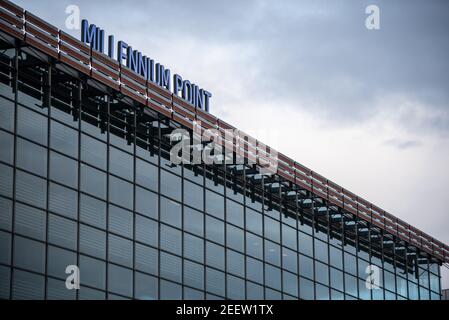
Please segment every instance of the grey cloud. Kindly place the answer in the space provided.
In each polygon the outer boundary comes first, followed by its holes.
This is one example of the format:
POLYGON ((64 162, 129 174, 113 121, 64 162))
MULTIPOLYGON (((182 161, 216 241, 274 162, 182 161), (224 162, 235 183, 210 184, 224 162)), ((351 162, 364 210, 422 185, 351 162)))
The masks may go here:
POLYGON ((384 141, 384 144, 388 146, 392 146, 399 149, 408 149, 421 146, 421 142, 417 140, 402 140, 400 139, 395 138, 384 141))

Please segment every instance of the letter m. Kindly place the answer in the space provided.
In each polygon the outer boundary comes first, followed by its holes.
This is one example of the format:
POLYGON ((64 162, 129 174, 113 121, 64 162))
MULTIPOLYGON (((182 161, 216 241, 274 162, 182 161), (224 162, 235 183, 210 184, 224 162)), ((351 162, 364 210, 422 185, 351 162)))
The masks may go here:
POLYGON ((81 35, 81 41, 84 43, 89 44, 91 45, 93 49, 98 50, 98 45, 99 39, 97 39, 97 35, 98 33, 96 25, 94 24, 89 25, 88 21, 85 19, 82 20, 81 35))

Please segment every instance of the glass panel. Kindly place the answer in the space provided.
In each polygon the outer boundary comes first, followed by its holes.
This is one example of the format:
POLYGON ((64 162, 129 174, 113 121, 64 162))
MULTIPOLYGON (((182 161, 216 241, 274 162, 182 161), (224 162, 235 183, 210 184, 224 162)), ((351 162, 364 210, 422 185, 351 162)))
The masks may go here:
POLYGON ((9 267, 7 267, 0 265, 0 299, 10 299, 10 278, 11 272, 9 267))
POLYGON ((206 269, 206 290, 209 292, 219 295, 224 296, 225 294, 225 277, 224 273, 213 269, 207 268, 206 269))
POLYGON ((48 118, 20 106, 18 106, 18 115, 17 124, 18 122, 17 133, 20 135, 33 141, 41 144, 47 146, 47 134, 48 118))
POLYGON ((15 232, 23 235, 38 239, 39 240, 44 241, 46 236, 46 215, 44 211, 40 210, 18 203, 16 203, 15 212, 15 232))
POLYGON ((255 233, 262 235, 262 215, 255 211, 251 209, 247 209, 246 212, 246 229, 255 233))
POLYGON ((108 257, 109 261, 129 267, 132 267, 133 261, 133 243, 129 240, 113 235, 109 235, 108 252, 108 257))
POLYGON ((181 258, 175 256, 167 253, 161 252, 160 255, 160 276, 177 282, 181 282, 182 280, 182 263, 181 258))
POLYGON ((6 232, 0 231, 0 263, 3 263, 9 265, 11 264, 11 234, 6 232))
POLYGON ((313 246, 312 237, 308 235, 301 232, 299 232, 298 235, 299 247, 299 251, 310 256, 313 256, 313 246))
POLYGON ((105 260, 106 256, 105 252, 106 250, 106 233, 100 230, 84 225, 80 225, 80 251, 86 254, 100 258, 105 260))
POLYGON ((41 273, 45 273, 45 246, 43 243, 16 236, 14 239, 14 266, 22 268, 41 273))
POLYGON ((61 155, 54 152, 50 152, 50 178, 53 180, 69 186, 77 189, 78 181, 78 162, 67 157, 61 155))
POLYGON ((345 281, 345 292, 355 297, 359 296, 358 295, 357 288, 357 279, 353 276, 346 274, 344 275, 345 281))
POLYGON ((270 218, 266 216, 264 216, 264 223, 265 221, 264 230, 264 236, 267 238, 272 240, 276 242, 280 242, 280 223, 277 221, 270 218))
POLYGON ((12 197, 12 185, 13 171, 12 167, 7 166, 2 164, 0 164, 0 194, 10 197, 12 197))
POLYGON ((182 288, 180 285, 167 281, 161 280, 160 283, 161 287, 160 288, 160 299, 163 300, 178 300, 182 299, 182 288))
POLYGON ((191 209, 187 207, 184 207, 184 230, 188 231, 196 235, 200 236, 204 236, 204 223, 203 218, 204 220, 204 214, 195 210, 191 209))
POLYGON ((136 243, 135 246, 135 265, 136 269, 151 274, 158 275, 158 250, 136 243))
POLYGON ((206 263, 211 266, 221 269, 224 267, 224 248, 221 246, 214 244, 210 242, 206 241, 206 263))
POLYGON ((97 140, 86 135, 82 134, 81 137, 81 160, 92 165, 104 170, 106 170, 106 162, 107 148, 105 144, 97 140))
POLYGON ((281 273, 280 269, 267 264, 265 264, 265 284, 270 287, 279 290, 281 290, 281 273))
POLYGON ((118 205, 122 206, 131 210, 133 209, 133 186, 132 184, 121 179, 117 178, 113 176, 109 176, 109 197, 110 201, 118 205))
POLYGON ((165 222, 176 227, 181 228, 182 217, 181 212, 181 205, 178 203, 163 197, 160 198, 161 204, 161 208, 160 217, 161 221, 165 222))
POLYGON ((339 249, 332 246, 330 246, 330 264, 334 267, 338 268, 339 269, 343 269, 343 264, 342 251, 339 249))
POLYGON ((12 132, 14 127, 14 102, 8 99, 6 99, 2 97, 0 97, 0 128, 2 128, 8 130, 12 132))
POLYGON ((158 222, 146 218, 136 214, 136 240, 143 243, 157 247, 158 245, 158 222))
POLYGON ((315 240, 315 259, 317 259, 323 262, 328 263, 328 244, 316 239, 315 240))
POLYGON ((81 189, 82 191, 93 195, 102 199, 105 199, 106 195, 106 175, 105 173, 88 166, 81 164, 81 189))
POLYGON ((76 291, 74 290, 67 290, 65 280, 58 280, 50 278, 48 278, 47 281, 47 294, 46 299, 51 300, 75 300, 76 298, 76 291))
POLYGON ((345 252, 344 255, 344 262, 345 272, 349 273, 353 275, 357 275, 357 266, 356 257, 355 257, 352 255, 345 252))
POLYGON ((109 208, 109 230, 125 237, 132 238, 133 236, 133 216, 131 212, 112 205, 109 208))
POLYGON ((343 291, 343 275, 342 271, 332 268, 331 269, 331 286, 336 289, 343 291))
POLYGON ((136 211, 146 216, 157 219, 158 217, 158 198, 157 194, 149 191, 140 187, 136 187, 136 211))
POLYGON ((173 174, 163 170, 161 170, 160 185, 161 183, 161 193, 165 195, 178 201, 181 201, 181 178, 173 174))
POLYGON ((280 266, 280 247, 279 245, 267 240, 264 240, 265 246, 265 260, 269 262, 278 266, 280 266))
POLYGON ((242 300, 245 299, 245 283, 243 279, 238 278, 231 276, 227 275, 227 297, 230 299, 242 300))
MULTIPOLYGON (((11 164, 13 163, 14 145, 14 139, 12 134, 7 133, 3 131, 0 131, 0 161, 3 161, 8 163, 11 164)), ((17 156, 17 161, 21 160, 22 157, 17 156)))
POLYGON ((178 255, 181 255, 182 248, 182 244, 181 231, 178 230, 161 224, 160 242, 161 240, 161 249, 171 252, 178 255))
POLYGON ((246 235, 246 253, 260 259, 263 259, 263 245, 262 238, 247 232, 246 235))
POLYGON ((80 255, 79 261, 80 267, 80 276, 82 283, 91 286, 104 290, 105 286, 106 269, 106 265, 103 261, 84 256, 85 255, 80 255))
POLYGON ((203 290, 204 288, 204 266, 196 263, 185 260, 184 261, 184 284, 195 288, 203 290))
POLYGON ((231 225, 227 224, 226 225, 226 236, 227 246, 238 251, 243 252, 244 250, 244 231, 231 225))
POLYGON ((17 140, 17 166, 33 173, 39 175, 46 177, 47 171, 47 149, 39 146, 35 144, 19 138, 17 140))
POLYGON ((203 263, 204 261, 204 239, 200 238, 184 233, 184 256, 187 258, 203 263))
POLYGON ((297 233, 295 229, 288 226, 284 224, 282 224, 282 245, 290 248, 294 250, 297 250, 297 237, 296 235, 297 233))
POLYGON ((245 268, 244 255, 228 249, 227 251, 226 249, 227 255, 227 260, 226 258, 227 268, 227 272, 228 272, 241 277, 244 277, 245 272, 245 268))
POLYGON ((78 132, 72 129, 53 120, 51 121, 50 142, 50 147, 60 152, 72 157, 77 158, 78 154, 78 132))
POLYGON ((133 291, 133 274, 132 270, 117 266, 112 264, 108 264, 108 290, 115 293, 132 297, 133 291))
POLYGON ((89 196, 82 194, 80 196, 80 220, 91 225, 104 229, 106 228, 106 203, 89 196))
POLYGON ((263 264, 261 261, 248 257, 246 258, 247 274, 247 279, 251 280, 252 281, 257 282, 262 284, 263 282, 263 264))
POLYGON ((56 247, 52 246, 48 246, 47 257, 47 270, 48 274, 62 279, 66 279, 67 275, 65 272, 67 265, 77 265, 77 260, 76 253, 56 247))
MULTIPOLYGON (((16 199, 32 205, 39 206, 37 207, 45 208, 46 204, 47 184, 45 180, 17 170, 16 175, 16 199)), ((4 170, 1 168, 0 166, 0 170, 4 170)))
POLYGON ((135 278, 134 282, 135 290, 135 298, 142 300, 158 300, 158 278, 144 274, 135 271, 135 278))
POLYGON ((205 224, 206 228, 206 238, 213 241, 217 242, 221 244, 224 244, 224 222, 206 215, 206 220, 205 224))
POLYGON ((55 213, 59 213, 65 216, 75 219, 77 218, 78 204, 78 193, 75 191, 65 187, 52 183, 50 183, 49 192, 50 192, 49 203, 49 209, 55 213))
POLYGON ((293 296, 297 297, 298 295, 298 279, 296 275, 288 272, 283 272, 283 291, 293 296))
POLYGON ((49 217, 49 222, 48 229, 49 227, 48 241, 56 245, 66 247, 75 251, 77 243, 77 224, 73 221, 50 214, 49 217))
POLYGON ((109 156, 110 166, 109 168, 110 172, 125 179, 132 181, 134 173, 134 168, 133 157, 129 154, 119 150, 113 147, 111 147, 109 151, 109 156))
POLYGON ((206 209, 206 212, 221 219, 224 219, 224 197, 208 190, 206 190, 206 201, 205 205, 206 209))
POLYGON ((329 300, 329 288, 318 284, 316 286, 316 300, 329 300))
POLYGON ((136 158, 136 183, 151 190, 158 191, 158 169, 156 166, 136 158))
POLYGON ((3 229, 10 231, 12 230, 12 201, 5 198, 0 197, 0 228, 3 229))
POLYGON ((301 276, 303 276, 313 279, 313 260, 305 256, 301 255, 299 257, 299 271, 301 276))
POLYGON ((44 299, 44 293, 45 287, 44 282, 44 277, 39 275, 19 270, 14 270, 13 277, 13 291, 12 298, 15 300, 39 300, 44 299))
POLYGON ((297 259, 298 257, 296 252, 291 250, 284 247, 282 249, 282 253, 283 265, 282 263, 283 268, 290 271, 294 273, 297 273, 297 259))
POLYGON ((226 199, 226 220, 231 223, 241 227, 245 226, 244 225, 244 207, 241 205, 233 201, 232 200, 226 199))
POLYGON ((300 278, 300 298, 306 300, 314 300, 314 285, 312 281, 302 278, 300 278))
POLYGON ((203 210, 204 203, 203 191, 203 187, 185 180, 184 181, 184 203, 199 210, 203 210))
POLYGON ((315 280, 327 286, 328 284, 329 286, 329 270, 328 266, 324 264, 317 261, 315 261, 315 280))

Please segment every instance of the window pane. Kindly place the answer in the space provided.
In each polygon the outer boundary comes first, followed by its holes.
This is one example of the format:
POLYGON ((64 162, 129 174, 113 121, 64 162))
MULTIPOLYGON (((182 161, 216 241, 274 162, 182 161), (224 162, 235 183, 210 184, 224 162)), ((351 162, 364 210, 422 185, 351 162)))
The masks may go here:
POLYGON ((11 231, 12 227, 12 201, 5 198, 0 197, 0 228, 10 231, 11 231))
POLYGON ((14 102, 8 99, 6 99, 2 97, 0 97, 0 128, 3 128, 10 131, 13 131, 14 125, 14 102))
POLYGON ((184 207, 184 230, 188 231, 196 235, 200 236, 204 236, 204 224, 203 222, 204 214, 195 210, 191 209, 187 207, 184 207))
POLYGON ((127 208, 131 210, 133 209, 133 186, 132 184, 118 178, 112 177, 114 176, 109 176, 109 199, 114 203, 127 208))
POLYGON ((238 226, 243 227, 244 223, 244 211, 243 206, 231 200, 227 199, 226 202, 226 217, 227 221, 238 226))
MULTIPOLYGON (((0 161, 3 161, 8 163, 11 164, 13 163, 14 145, 14 138, 12 134, 7 133, 3 131, 0 131, 0 161)), ((18 154, 17 160, 18 162, 21 158, 18 154)))
POLYGON ((263 300, 264 298, 264 291, 262 286, 247 282, 247 297, 245 297, 249 300, 263 300))
POLYGON ((163 170, 161 170, 161 176, 160 180, 161 188, 161 193, 165 195, 178 201, 181 201, 181 178, 175 175, 163 170))
POLYGON ((18 267, 41 273, 44 273, 45 269, 45 245, 39 242, 16 236, 14 240, 14 266, 18 267))
POLYGON ((280 246, 270 241, 266 240, 264 241, 265 245, 265 260, 269 262, 278 266, 280 266, 280 246))
POLYGON ((176 254, 181 255, 182 246, 181 231, 178 230, 161 224, 161 235, 160 233, 161 247, 162 249, 176 254))
POLYGON ((16 203, 15 214, 15 232, 23 235, 35 238, 44 242, 46 234, 46 215, 43 210, 39 210, 29 206, 18 203, 16 203))
POLYGON ((76 294, 75 290, 69 290, 66 288, 66 284, 65 280, 58 280, 50 278, 48 278, 47 281, 47 294, 46 299, 51 300, 75 300, 76 298, 76 294))
POLYGON ((80 194, 80 220, 84 222, 100 228, 105 229, 106 225, 106 203, 104 202, 83 194, 80 194))
POLYGON ((161 300, 180 300, 182 297, 182 288, 180 285, 167 281, 161 280, 160 296, 161 300))
POLYGON ((77 242, 77 224, 70 220, 53 215, 49 215, 49 233, 48 238, 50 242, 56 245, 66 247, 75 251, 77 242))
POLYGON ((17 166, 21 168, 36 174, 46 177, 47 171, 47 149, 39 146, 35 144, 19 138, 17 140, 17 166))
POLYGON ((280 269, 277 268, 267 264, 265 264, 265 284, 270 287, 279 290, 281 289, 281 274, 280 269))
POLYGON ((217 242, 221 244, 224 244, 224 222, 206 215, 206 238, 213 241, 217 242))
POLYGON ((119 150, 113 147, 111 147, 109 151, 109 156, 110 166, 109 168, 110 172, 123 178, 132 181, 133 179, 134 168, 133 157, 129 154, 119 150))
POLYGON ((206 268, 206 290, 212 293, 223 296, 225 295, 225 276, 223 272, 218 271, 208 268, 206 268))
POLYGON ((16 177, 16 198, 21 201, 43 208, 45 208, 46 202, 46 195, 47 189, 45 180, 17 170, 16 177))
POLYGON ((157 219, 158 217, 158 198, 157 194, 142 188, 136 186, 136 211, 146 216, 157 219))
POLYGON ((203 196, 203 188, 200 186, 190 182, 186 180, 184 180, 184 203, 199 210, 203 210, 203 201, 204 203, 203 196))
POLYGON ((204 259, 204 239, 200 238, 184 233, 184 256, 187 258, 203 263, 204 259))
POLYGON ((226 238, 227 242, 227 246, 238 251, 244 252, 244 234, 243 230, 235 227, 231 225, 227 224, 226 226, 227 230, 226 238))
POLYGON ((133 289, 133 274, 132 270, 110 264, 108 266, 108 290, 115 293, 131 297, 133 289))
POLYGON ((135 265, 136 269, 151 274, 158 275, 158 250, 136 243, 135 246, 135 265))
POLYGON ((52 183, 50 183, 49 192, 50 192, 49 209, 54 212, 64 215, 71 218, 75 219, 77 218, 78 198, 78 193, 75 191, 65 187, 52 183))
POLYGON ((81 139, 81 160, 92 165, 104 170, 106 169, 106 161, 107 149, 106 144, 103 143, 86 135, 82 134, 81 139))
POLYGON ((93 195, 102 199, 105 199, 106 195, 106 175, 102 172, 91 167, 85 165, 81 165, 81 190, 85 192, 93 195))
POLYGON ((221 219, 224 219, 224 197, 216 193, 206 190, 206 212, 221 219))
POLYGON ((247 258, 246 262, 247 266, 247 278, 252 281, 260 283, 263 283, 263 264, 261 261, 248 257, 247 258))
POLYGON ((246 235, 246 246, 247 254, 251 255, 257 258, 262 259, 263 257, 263 245, 262 238, 247 232, 246 235))
POLYGON ((207 241, 206 244, 206 263, 211 266, 217 268, 222 269, 224 265, 224 248, 220 246, 207 241))
POLYGON ((0 231, 0 263, 3 263, 9 265, 11 264, 11 234, 6 232, 0 231))
POLYGON ((276 242, 280 242, 280 223, 277 221, 266 216, 264 216, 264 220, 265 224, 264 229, 264 233, 265 237, 272 240, 276 242))
POLYGON ((286 248, 282 248, 282 254, 283 264, 283 268, 290 271, 294 273, 297 273, 297 253, 294 251, 290 250, 286 248))
POLYGON ((86 254, 100 258, 105 259, 106 255, 105 253, 106 249, 106 233, 102 231, 85 225, 80 225, 80 251, 86 254))
POLYGON ((12 196, 12 184, 13 172, 12 167, 7 166, 2 164, 0 164, 0 194, 10 197, 12 196))
POLYGON ((284 224, 282 224, 282 244, 294 250, 297 250, 297 237, 296 235, 297 233, 295 229, 288 226, 284 224))
POLYGON ((27 109, 20 106, 18 106, 17 133, 22 136, 43 145, 47 145, 47 133, 48 119, 45 117, 27 109))
POLYGON ((109 208, 109 230, 120 235, 130 238, 132 238, 133 234, 133 217, 132 213, 128 211, 112 205, 109 208))
POLYGON ((163 197, 161 197, 161 208, 160 217, 161 221, 165 222, 176 227, 181 228, 181 205, 173 201, 163 197))
POLYGON ((137 272, 135 272, 135 283, 134 281, 135 289, 135 298, 142 300, 158 300, 158 278, 154 277, 144 274, 137 272))
POLYGON ((301 276, 303 276, 313 279, 313 263, 312 259, 302 255, 300 255, 299 258, 299 271, 301 276))
POLYGON ((302 278, 300 278, 300 298, 306 300, 313 300, 314 298, 314 286, 312 281, 302 278))
POLYGON ((158 222, 143 217, 136 214, 136 240, 143 243, 157 247, 158 245, 158 222))
POLYGON ((283 272, 283 291, 293 296, 297 297, 298 295, 298 279, 296 275, 288 272, 283 272))
POLYGON ((246 212, 246 229, 255 233, 262 235, 262 215, 251 209, 247 209, 246 212))
POLYGON ((324 264, 317 261, 315 263, 315 280, 327 286, 328 284, 329 286, 329 270, 328 266, 324 264))
POLYGON ((78 181, 78 162, 67 157, 61 155, 51 151, 50 158, 50 178, 53 180, 69 186, 77 189, 78 181))
POLYGON ((113 235, 109 235, 108 252, 108 257, 109 261, 129 267, 132 267, 133 261, 133 243, 129 240, 113 235))
POLYGON ((78 155, 78 132, 72 129, 53 120, 51 122, 51 127, 50 146, 54 149, 69 156, 76 158, 78 155))
POLYGON ((315 258, 323 262, 328 263, 328 244, 325 243, 319 240, 315 239, 315 258))
POLYGON ((182 273, 181 275, 182 263, 181 258, 175 256, 167 253, 161 252, 160 255, 160 276, 177 282, 181 282, 182 280, 182 273))
POLYGON ((79 260, 80 266, 80 276, 82 276, 81 280, 83 284, 95 287, 101 289, 105 289, 106 266, 105 262, 95 259, 81 255, 80 256, 79 260))
POLYGON ((301 232, 299 232, 298 235, 299 247, 299 251, 310 256, 313 256, 313 246, 312 237, 308 235, 301 232))
POLYGON ((67 275, 65 272, 67 265, 77 265, 77 260, 76 253, 56 247, 52 246, 48 246, 47 257, 47 262, 48 274, 62 279, 66 279, 67 275))
POLYGON ((136 183, 151 190, 158 191, 158 169, 156 166, 136 158, 136 183))
POLYGON ((19 270, 14 270, 13 277, 13 293, 12 298, 15 300, 39 300, 44 299, 44 277, 39 275, 19 270))
POLYGON ((244 277, 245 269, 245 267, 244 256, 241 254, 228 249, 227 252, 227 260, 226 258, 227 266, 227 272, 228 272, 241 277, 244 277))
POLYGON ((184 284, 195 288, 203 290, 204 288, 204 266, 196 263, 185 260, 184 261, 184 284))
POLYGON ((227 295, 229 299, 245 300, 245 283, 243 279, 238 278, 231 276, 227 275, 227 295))

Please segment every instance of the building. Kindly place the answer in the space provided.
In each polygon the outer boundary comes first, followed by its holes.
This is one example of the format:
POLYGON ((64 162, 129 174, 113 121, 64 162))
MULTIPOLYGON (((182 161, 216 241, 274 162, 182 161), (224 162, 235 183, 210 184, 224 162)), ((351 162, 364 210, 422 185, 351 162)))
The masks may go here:
POLYGON ((234 129, 229 124, 200 109, 196 109, 165 89, 146 81, 125 67, 9 1, 0 2, 0 298, 11 299, 370 299, 441 299, 440 266, 449 261, 449 248, 445 245, 363 199, 279 153, 276 175, 260 175, 263 162, 274 152, 261 153, 264 145, 255 139, 245 139, 239 147, 236 139, 222 143, 234 153, 255 161, 242 164, 222 164, 174 165, 169 161, 170 143, 169 134, 176 128, 192 129, 193 120, 201 121, 202 128, 234 129), (67 265, 80 268, 80 290, 66 289, 67 265))

